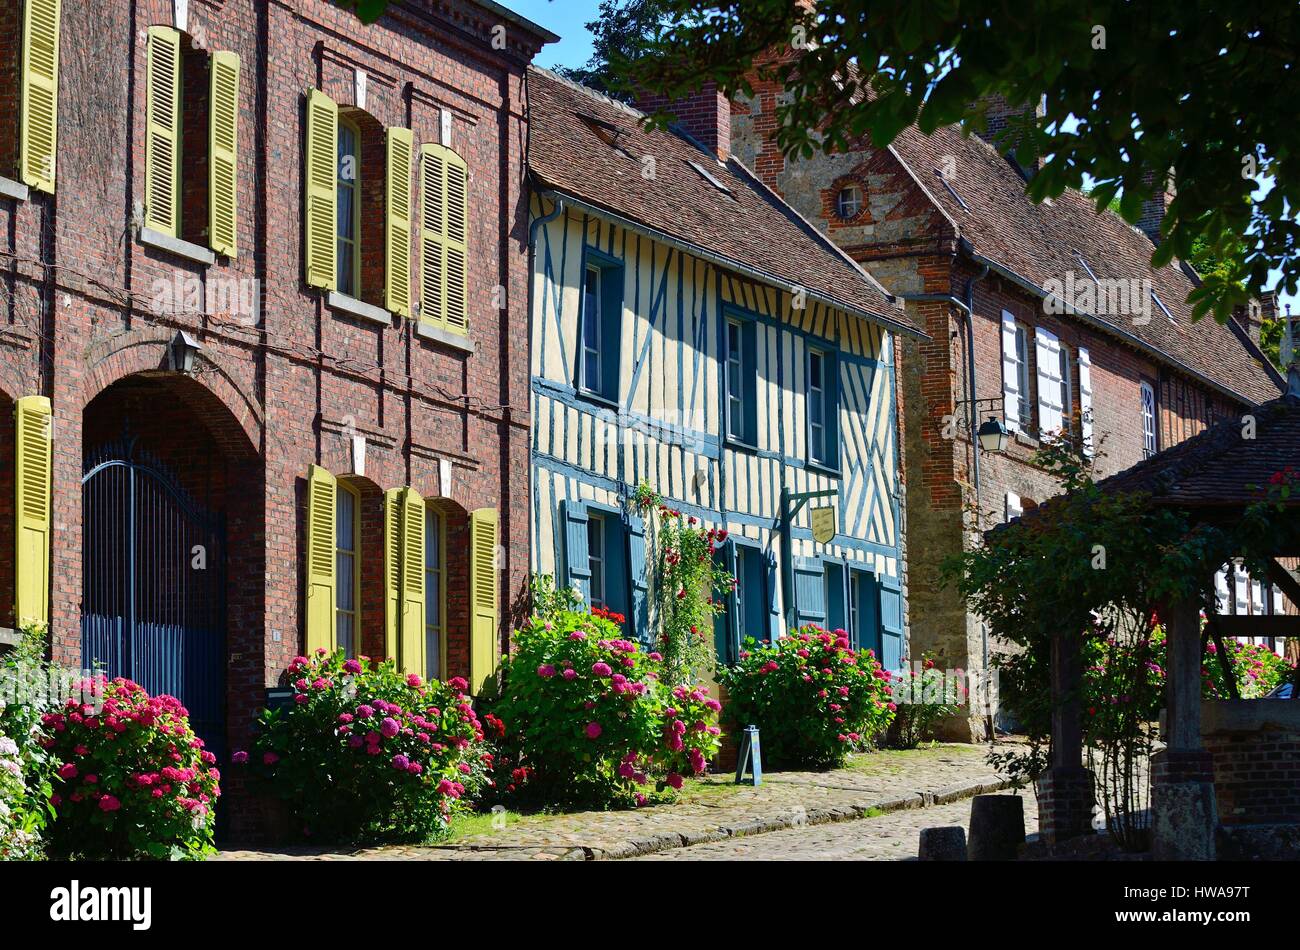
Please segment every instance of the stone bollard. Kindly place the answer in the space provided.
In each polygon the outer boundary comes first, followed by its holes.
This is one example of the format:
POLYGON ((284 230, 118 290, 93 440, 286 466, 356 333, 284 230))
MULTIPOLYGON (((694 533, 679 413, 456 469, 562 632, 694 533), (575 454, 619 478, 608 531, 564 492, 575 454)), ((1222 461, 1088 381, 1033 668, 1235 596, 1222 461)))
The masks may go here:
POLYGON ((977 795, 972 800, 968 853, 968 859, 972 861, 991 860, 1015 860, 1018 855, 1018 850, 1025 840, 1023 799, 1016 795, 977 795))
POLYGON ((920 861, 967 861, 967 846, 965 829, 960 826, 941 826, 921 829, 918 857, 920 861))

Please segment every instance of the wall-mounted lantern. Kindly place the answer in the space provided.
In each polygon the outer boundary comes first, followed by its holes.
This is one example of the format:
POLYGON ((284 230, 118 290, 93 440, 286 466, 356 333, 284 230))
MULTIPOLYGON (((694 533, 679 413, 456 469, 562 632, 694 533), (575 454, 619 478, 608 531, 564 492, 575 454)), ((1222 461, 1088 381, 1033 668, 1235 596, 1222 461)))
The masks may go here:
POLYGON ((986 453, 1000 453, 1005 451, 1009 437, 1008 429, 997 416, 989 416, 988 420, 979 426, 977 435, 981 446, 986 453))
POLYGON ((202 346, 189 334, 183 330, 177 332, 169 346, 169 369, 186 374, 192 374, 197 354, 202 350, 202 346))

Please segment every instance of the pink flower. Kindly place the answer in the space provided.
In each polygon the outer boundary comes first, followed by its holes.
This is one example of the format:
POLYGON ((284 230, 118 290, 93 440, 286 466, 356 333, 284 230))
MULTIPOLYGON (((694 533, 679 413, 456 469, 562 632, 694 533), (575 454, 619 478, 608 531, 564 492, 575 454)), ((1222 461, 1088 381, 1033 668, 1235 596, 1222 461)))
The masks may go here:
POLYGON ((67 763, 59 769, 57 774, 62 778, 66 780, 70 780, 76 778, 78 774, 78 769, 73 763, 67 763))
POLYGON ((394 768, 399 771, 407 771, 410 765, 410 761, 407 756, 399 753, 392 758, 391 763, 394 768))
POLYGON ((271 766, 280 760, 278 754, 272 751, 266 751, 263 756, 263 761, 264 765, 271 766))
POLYGON ((556 672, 555 667, 551 664, 542 664, 537 667, 537 675, 541 678, 548 679, 554 676, 556 672))
POLYGON ((562 672, 562 678, 569 682, 577 678, 577 674, 576 669, 568 668, 562 672))
POLYGON ((588 738, 593 740, 598 738, 602 733, 602 726, 597 722, 593 721, 588 723, 586 730, 586 734, 588 738))
POLYGON ((359 662, 354 659, 348 659, 343 665, 343 670, 345 673, 355 675, 361 673, 362 668, 359 662))
POLYGON ((666 779, 666 784, 675 789, 680 790, 683 785, 683 778, 680 774, 674 773, 670 773, 666 779))
POLYGON ((380 727, 380 732, 386 737, 391 738, 396 736, 400 731, 400 727, 398 723, 390 717, 385 717, 382 721, 380 727))
POLYGON ((422 684, 422 678, 417 674, 413 673, 409 673, 406 678, 407 685, 412 688, 419 688, 422 684))
POLYGON ((611 675, 612 671, 611 667, 603 662, 599 661, 592 665, 592 672, 598 676, 605 677, 611 675))
POLYGON ((373 717, 375 711, 373 707, 364 703, 358 707, 356 711, 357 718, 366 719, 373 717))
POLYGON ((119 810, 121 806, 120 801, 115 797, 111 795, 103 795, 99 801, 99 808, 105 812, 111 812, 119 810))

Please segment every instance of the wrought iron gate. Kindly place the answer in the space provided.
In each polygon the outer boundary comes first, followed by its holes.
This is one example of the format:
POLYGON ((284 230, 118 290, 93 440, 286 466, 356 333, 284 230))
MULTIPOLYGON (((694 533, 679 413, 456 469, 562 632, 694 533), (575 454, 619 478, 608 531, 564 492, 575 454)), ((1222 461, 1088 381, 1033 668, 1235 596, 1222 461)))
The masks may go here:
POLYGON ((82 635, 83 665, 137 682, 152 694, 174 695, 188 708, 193 729, 219 758, 225 758, 224 708, 225 692, 224 526, 220 516, 201 509, 157 459, 137 450, 133 438, 103 448, 87 461, 83 478, 83 580, 82 635))

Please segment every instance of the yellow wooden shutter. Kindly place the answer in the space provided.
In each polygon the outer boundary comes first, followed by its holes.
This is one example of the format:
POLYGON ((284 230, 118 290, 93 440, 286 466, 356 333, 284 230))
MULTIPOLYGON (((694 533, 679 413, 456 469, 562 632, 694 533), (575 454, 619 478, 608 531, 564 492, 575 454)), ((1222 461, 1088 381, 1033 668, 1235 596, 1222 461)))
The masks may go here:
POLYGON ((53 193, 55 189, 60 28, 60 0, 26 0, 23 17, 20 131, 20 173, 24 183, 38 190, 53 193))
POLYGON ((445 161, 443 155, 445 151, 441 146, 429 144, 421 147, 421 256, 422 260, 421 283, 421 323, 444 323, 444 300, 445 262, 443 233, 445 226, 445 161))
POLYGON ((465 333, 468 327, 467 304, 467 196, 468 180, 467 167, 464 160, 451 151, 446 151, 446 239, 445 322, 448 329, 465 333))
POLYGON ((309 91, 307 106, 306 167, 304 175, 306 186, 304 247, 305 251, 307 284, 333 291, 337 286, 337 172, 338 106, 329 97, 314 89, 309 91))
POLYGON ((405 672, 427 675, 427 664, 425 654, 425 596, 424 555, 425 501, 412 487, 404 490, 402 521, 403 538, 402 551, 402 619, 399 667, 405 672))
POLYGON ((494 686, 497 654, 498 600, 496 561, 498 529, 498 512, 494 509, 479 509, 470 514, 470 581, 471 627, 470 684, 473 693, 491 692, 494 686))
POLYGON ((220 51, 213 54, 210 73, 210 110, 209 203, 210 210, 209 237, 211 249, 232 258, 237 257, 238 191, 238 154, 240 59, 236 53, 220 51))
POLYGON ((385 614, 385 658, 397 659, 399 655, 401 612, 402 542, 402 489, 394 488, 384 492, 384 592, 385 614))
POLYGON ((320 466, 311 465, 308 475, 307 543, 307 562, 306 645, 309 652, 321 647, 333 652, 336 642, 335 610, 336 606, 336 504, 337 482, 335 476, 320 466))
POLYGON ((410 130, 402 128, 388 128, 387 133, 385 307, 391 311, 409 318, 411 309, 410 266, 412 162, 413 137, 410 130))
POLYGON ((17 525, 15 615, 20 626, 29 622, 49 623, 49 585, 51 494, 52 423, 50 399, 42 396, 27 396, 16 402, 16 501, 17 525))
POLYGON ((180 66, 181 54, 179 33, 172 28, 156 26, 148 28, 146 94, 145 225, 173 237, 179 237, 179 190, 180 134, 180 66))

